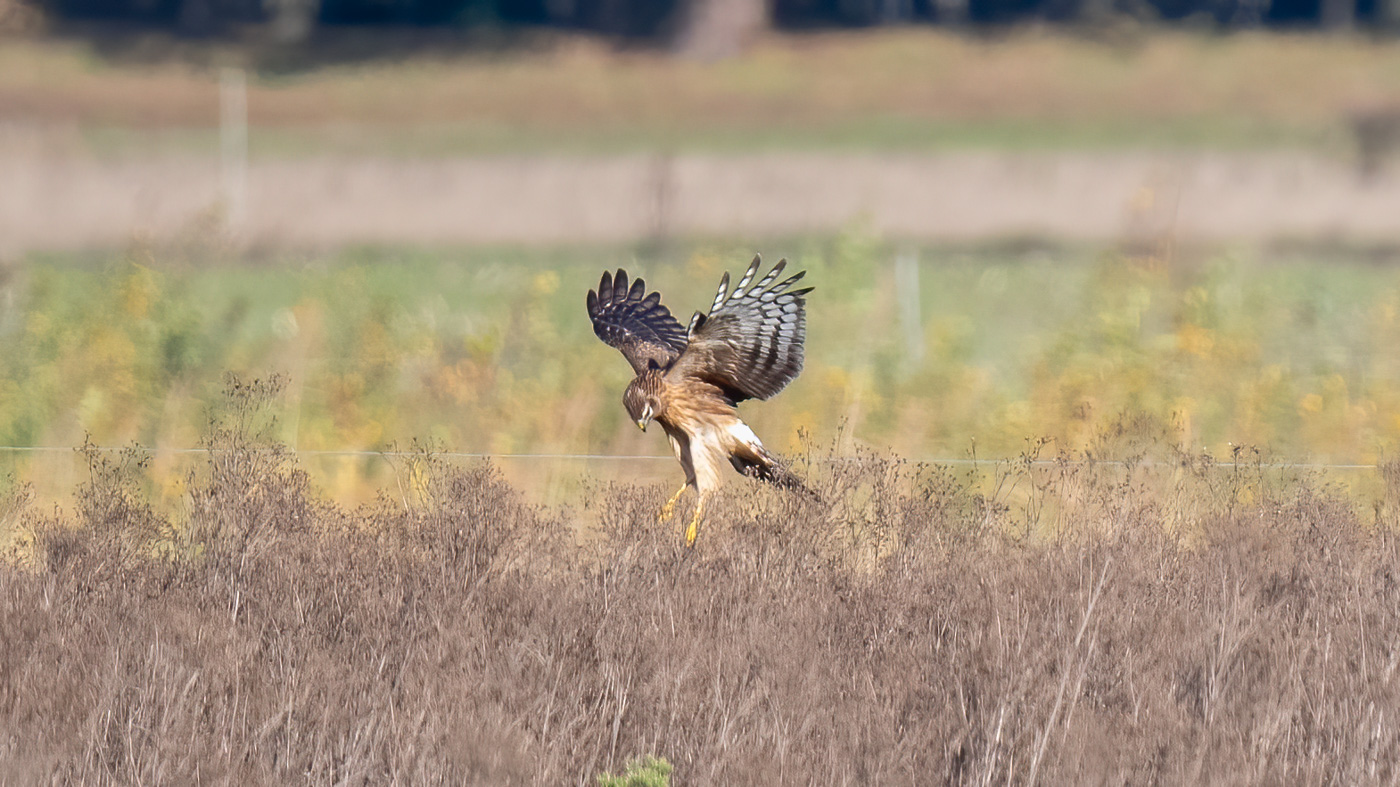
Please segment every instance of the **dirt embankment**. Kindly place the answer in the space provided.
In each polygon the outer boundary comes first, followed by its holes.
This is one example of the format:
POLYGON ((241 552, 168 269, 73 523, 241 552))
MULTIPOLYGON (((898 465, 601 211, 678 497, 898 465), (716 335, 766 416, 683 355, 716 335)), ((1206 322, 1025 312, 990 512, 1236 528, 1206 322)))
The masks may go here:
POLYGON ((625 242, 663 235, 770 235, 834 231, 860 220, 887 236, 920 241, 969 241, 1017 235, 1092 241, 1169 236, 1185 241, 1262 241, 1310 239, 1400 243, 1400 175, 1385 170, 1362 176, 1353 163, 1300 152, 1238 153, 1077 152, 896 154, 770 153, 735 155, 508 156, 446 159, 324 158, 254 160, 243 170, 227 167, 215 156, 188 154, 119 158, 0 149, 0 255, 119 245, 136 238, 167 239, 221 224, 251 245, 321 247, 367 243, 423 244, 625 242))

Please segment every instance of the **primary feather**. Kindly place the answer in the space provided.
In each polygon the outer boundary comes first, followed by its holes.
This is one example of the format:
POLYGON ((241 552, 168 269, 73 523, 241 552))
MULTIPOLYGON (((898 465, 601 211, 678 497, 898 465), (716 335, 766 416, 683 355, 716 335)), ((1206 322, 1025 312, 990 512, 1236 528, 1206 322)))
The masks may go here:
POLYGON ((768 399, 782 390, 801 372, 804 360, 805 326, 805 296, 813 288, 791 289, 806 273, 800 272, 781 281, 776 281, 786 266, 786 260, 781 260, 756 284, 749 286, 761 267, 761 259, 757 254, 745 274, 731 291, 727 272, 722 278, 710 314, 696 316, 691 323, 688 346, 675 365, 674 375, 693 375, 719 386, 734 403, 749 398, 768 399))
POLYGON ((629 285, 626 270, 618 269, 615 276, 607 272, 603 273, 597 292, 590 290, 587 297, 587 307, 596 335, 607 344, 620 350, 638 375, 653 364, 661 368, 667 367, 685 350, 687 343, 686 331, 660 302, 660 293, 654 292, 647 294, 644 280, 638 277, 629 285))

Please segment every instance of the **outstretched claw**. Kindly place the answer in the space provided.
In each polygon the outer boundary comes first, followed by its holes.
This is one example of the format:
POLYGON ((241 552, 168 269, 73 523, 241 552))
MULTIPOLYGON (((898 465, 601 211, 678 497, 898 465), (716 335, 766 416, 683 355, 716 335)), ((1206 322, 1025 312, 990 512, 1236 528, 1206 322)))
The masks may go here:
POLYGON ((705 500, 703 496, 699 496, 694 515, 686 531, 686 547, 693 547, 698 533, 698 526, 703 515, 705 500))
POLYGON ((667 521, 674 515, 675 508, 680 498, 688 486, 682 486, 663 506, 658 516, 658 525, 667 521))

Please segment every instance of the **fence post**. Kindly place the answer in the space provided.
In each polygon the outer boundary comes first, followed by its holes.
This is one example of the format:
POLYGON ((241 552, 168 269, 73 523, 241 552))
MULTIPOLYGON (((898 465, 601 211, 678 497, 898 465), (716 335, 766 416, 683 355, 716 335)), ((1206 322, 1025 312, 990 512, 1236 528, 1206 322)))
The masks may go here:
POLYGON ((241 235, 245 227, 247 207, 248 132, 246 74, 242 68, 222 68, 220 79, 221 194, 225 229, 231 235, 241 235))
POLYGON ((908 368, 912 369, 921 364, 924 354, 924 344, 919 277, 919 260, 917 252, 910 249, 904 249, 895 258, 895 282, 902 330, 904 337, 906 354, 912 363, 908 368))

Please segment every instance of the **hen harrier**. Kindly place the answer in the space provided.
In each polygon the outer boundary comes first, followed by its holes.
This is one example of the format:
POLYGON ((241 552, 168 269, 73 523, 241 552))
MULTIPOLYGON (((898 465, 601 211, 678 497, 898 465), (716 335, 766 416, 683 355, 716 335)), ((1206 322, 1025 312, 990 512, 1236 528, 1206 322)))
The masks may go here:
POLYGON ((597 292, 589 291, 586 304, 597 337, 621 351, 637 374, 622 396, 627 411, 643 431, 652 419, 662 426, 685 473, 686 483, 662 508, 661 519, 668 519, 686 488, 695 487, 698 497, 695 514, 686 531, 686 545, 693 545, 708 493, 718 487, 725 459, 739 472, 786 488, 806 489, 799 479, 767 452, 753 431, 737 417, 736 404, 748 398, 769 399, 788 385, 802 371, 805 334, 804 295, 813 288, 789 289, 805 275, 805 270, 778 282, 787 260, 780 260, 760 281, 749 287, 762 263, 757 255, 739 282, 731 289, 727 271, 722 278, 709 316, 697 311, 685 329, 660 302, 660 293, 647 293, 643 279, 629 281, 625 270, 603 274, 597 292))

